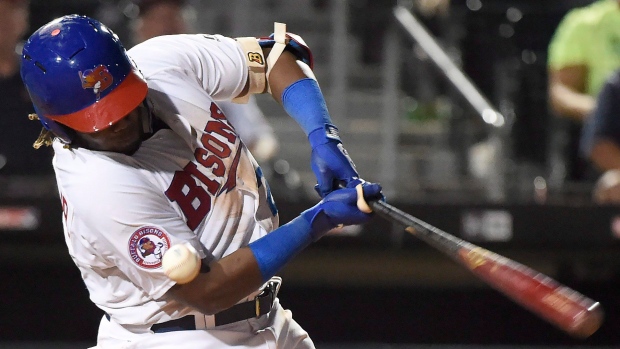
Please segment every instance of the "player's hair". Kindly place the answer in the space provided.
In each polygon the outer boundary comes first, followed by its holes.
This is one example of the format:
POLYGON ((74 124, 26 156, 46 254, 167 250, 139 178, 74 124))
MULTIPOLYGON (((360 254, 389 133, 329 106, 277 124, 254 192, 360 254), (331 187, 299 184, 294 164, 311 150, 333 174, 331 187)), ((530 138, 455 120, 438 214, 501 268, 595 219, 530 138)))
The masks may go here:
MULTIPOLYGON (((39 135, 35 141, 32 145, 34 149, 38 149, 44 146, 50 146, 53 144, 53 140, 55 136, 53 132, 43 127, 42 128, 39 135)), ((28 115, 29 120, 34 120, 38 121, 40 119, 36 113, 32 113, 28 115)), ((69 147, 70 145, 66 143, 65 147, 69 147)), ((71 130, 67 129, 66 132, 71 132, 71 130)))

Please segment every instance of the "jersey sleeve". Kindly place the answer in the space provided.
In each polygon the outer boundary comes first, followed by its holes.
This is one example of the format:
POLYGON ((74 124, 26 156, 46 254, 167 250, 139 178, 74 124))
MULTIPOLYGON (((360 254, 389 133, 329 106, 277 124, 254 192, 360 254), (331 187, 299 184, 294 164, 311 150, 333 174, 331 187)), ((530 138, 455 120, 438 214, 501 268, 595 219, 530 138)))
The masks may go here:
POLYGON ((265 135, 273 135, 274 133, 273 129, 266 118, 264 114, 258 105, 255 96, 249 96, 248 103, 244 104, 229 102, 220 102, 218 104, 224 114, 231 123, 245 144, 248 145, 254 144, 259 138, 265 135))
POLYGON ((63 185, 63 193, 72 205, 75 217, 70 228, 71 234, 82 235, 75 240, 87 245, 105 265, 98 267, 117 268, 120 273, 116 277, 126 279, 154 299, 162 297, 175 283, 164 274, 161 264, 162 256, 170 246, 187 240, 200 251, 202 257, 206 256, 195 234, 189 230, 180 216, 168 202, 166 197, 142 176, 136 176, 129 167, 124 168, 119 166, 112 171, 102 166, 100 170, 82 174, 77 181, 63 185), (97 190, 97 183, 107 182, 112 190, 97 190))
POLYGON ((586 64, 588 59, 588 45, 591 35, 591 24, 583 14, 581 9, 577 9, 568 13, 559 24, 550 42, 548 52, 548 65, 553 69, 560 69, 565 66, 586 64))
MULTIPOLYGON (((247 64, 240 46, 234 39, 218 35, 194 34, 182 34, 156 37, 146 41, 127 51, 148 81, 159 77, 159 86, 165 86, 167 81, 172 88, 162 88, 168 90, 184 91, 182 86, 197 84, 215 100, 229 100, 239 95, 245 87, 247 79, 247 64)), ((182 98, 181 94, 175 97, 182 98)))

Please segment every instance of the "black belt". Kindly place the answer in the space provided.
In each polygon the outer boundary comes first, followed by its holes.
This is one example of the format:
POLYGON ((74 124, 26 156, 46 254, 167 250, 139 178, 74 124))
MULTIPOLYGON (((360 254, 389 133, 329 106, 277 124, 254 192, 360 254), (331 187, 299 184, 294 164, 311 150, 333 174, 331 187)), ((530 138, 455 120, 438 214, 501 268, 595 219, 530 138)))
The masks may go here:
MULTIPOLYGON (((269 281, 261 293, 253 300, 237 304, 227 309, 213 315, 214 317, 215 326, 220 326, 264 315, 270 312, 276 297, 279 285, 279 281, 269 281)), ((196 330, 196 323, 194 315, 190 315, 177 319, 152 325, 151 330, 156 333, 161 333, 174 331, 191 330, 196 330)))

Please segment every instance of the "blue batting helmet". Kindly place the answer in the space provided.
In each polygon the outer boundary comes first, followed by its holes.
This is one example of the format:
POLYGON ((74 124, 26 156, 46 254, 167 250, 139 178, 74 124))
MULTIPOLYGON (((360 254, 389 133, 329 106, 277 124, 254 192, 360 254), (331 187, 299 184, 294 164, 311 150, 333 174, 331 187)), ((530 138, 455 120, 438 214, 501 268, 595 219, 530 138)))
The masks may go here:
POLYGON ((78 15, 67 15, 50 22, 33 33, 24 46, 22 54, 21 77, 30 95, 36 113, 45 128, 49 130, 66 143, 72 142, 72 136, 63 125, 79 132, 90 133, 107 128, 128 114, 143 101, 147 93, 147 84, 143 77, 127 54, 117 35, 104 25, 92 18, 78 15))

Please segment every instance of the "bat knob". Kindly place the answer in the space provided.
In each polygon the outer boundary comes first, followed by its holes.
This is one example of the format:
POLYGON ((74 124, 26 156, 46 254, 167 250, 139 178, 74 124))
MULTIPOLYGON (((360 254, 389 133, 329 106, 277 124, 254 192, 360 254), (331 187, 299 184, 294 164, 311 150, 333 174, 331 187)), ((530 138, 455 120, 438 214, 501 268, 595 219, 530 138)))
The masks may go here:
POLYGON ((357 206, 360 211, 366 213, 371 213, 373 209, 369 206, 364 197, 362 184, 361 183, 356 186, 357 196, 357 206))

